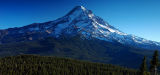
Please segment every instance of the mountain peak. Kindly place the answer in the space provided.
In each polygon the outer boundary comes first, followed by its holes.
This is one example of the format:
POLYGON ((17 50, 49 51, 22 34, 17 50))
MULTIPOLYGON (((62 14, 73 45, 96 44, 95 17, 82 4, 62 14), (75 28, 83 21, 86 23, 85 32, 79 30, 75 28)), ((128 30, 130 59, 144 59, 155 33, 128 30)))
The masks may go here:
POLYGON ((72 15, 77 15, 84 14, 88 14, 89 9, 88 11, 84 6, 75 6, 67 15, 67 16, 72 15))
POLYGON ((75 6, 76 9, 80 9, 85 11, 87 9, 83 6, 75 6))
POLYGON ((82 38, 90 39, 94 38, 106 41, 113 42, 118 42, 122 44, 131 46, 143 48, 150 49, 160 49, 160 43, 158 42, 151 41, 146 39, 130 35, 124 33, 110 25, 105 21, 101 18, 93 14, 91 10, 89 10, 82 6, 75 6, 68 14, 56 20, 49 22, 37 24, 33 24, 19 28, 14 28, 1 31, 0 32, 0 43, 8 43, 16 41, 23 41, 22 39, 28 40, 28 38, 31 39, 35 40, 37 39, 49 37, 51 36, 57 38, 63 36, 68 36, 73 37, 71 36, 81 35, 82 38), (11 38, 13 38, 12 40, 6 41, 7 40, 11 38), (17 40, 15 38, 21 38, 17 40), (14 38, 13 36, 14 34, 14 38))

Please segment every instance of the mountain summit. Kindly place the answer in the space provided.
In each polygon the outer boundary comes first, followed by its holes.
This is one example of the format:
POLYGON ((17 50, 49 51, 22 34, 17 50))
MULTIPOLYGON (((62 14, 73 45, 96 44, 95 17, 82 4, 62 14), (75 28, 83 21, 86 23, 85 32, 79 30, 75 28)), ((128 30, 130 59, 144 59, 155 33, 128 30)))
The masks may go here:
POLYGON ((1 44, 6 43, 21 42, 26 41, 30 41, 34 40, 43 39, 47 37, 51 37, 58 38, 63 36, 70 37, 78 35, 80 35, 81 38, 90 39, 94 38, 97 39, 113 43, 114 42, 116 42, 120 43, 124 45, 136 47, 140 48, 151 49, 160 49, 160 43, 144 39, 133 35, 129 35, 125 33, 124 33, 110 25, 101 18, 93 14, 91 10, 89 10, 82 6, 76 6, 76 7, 72 9, 69 13, 62 17, 56 20, 48 22, 42 23, 36 23, 22 27, 16 28, 11 28, 3 30, 0 30, 0 40, 1 44))

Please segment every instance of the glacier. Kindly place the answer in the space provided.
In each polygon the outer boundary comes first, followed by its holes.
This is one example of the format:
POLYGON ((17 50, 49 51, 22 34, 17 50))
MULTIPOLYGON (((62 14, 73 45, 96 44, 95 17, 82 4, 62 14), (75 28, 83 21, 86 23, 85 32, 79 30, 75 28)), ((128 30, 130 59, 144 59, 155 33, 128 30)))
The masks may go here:
MULTIPOLYGON (((57 38, 61 37, 61 35, 68 36, 73 37, 71 36, 81 35, 82 38, 89 39, 95 38, 101 40, 109 42, 117 42, 122 44, 125 45, 133 47, 149 49, 160 49, 160 42, 153 41, 149 40, 133 35, 125 33, 114 27, 105 21, 101 18, 97 16, 90 10, 89 10, 82 6, 76 6, 76 7, 72 9, 69 13, 62 17, 55 20, 43 23, 36 23, 22 27, 16 28, 12 28, 1 30, 0 31, 0 41, 2 44, 5 43, 10 43, 4 41, 8 39, 7 38, 25 38, 29 36, 30 37, 26 39, 30 39, 31 38, 36 39, 49 37, 51 36, 57 38), (14 35, 17 35, 13 37, 10 37, 14 35)), ((18 41, 16 40, 15 40, 16 42, 18 41)))

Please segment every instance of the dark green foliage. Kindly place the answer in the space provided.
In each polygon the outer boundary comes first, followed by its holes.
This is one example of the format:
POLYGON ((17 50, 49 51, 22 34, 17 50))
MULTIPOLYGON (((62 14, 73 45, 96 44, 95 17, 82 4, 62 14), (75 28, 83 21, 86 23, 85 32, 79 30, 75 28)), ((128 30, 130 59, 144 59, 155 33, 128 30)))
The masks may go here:
POLYGON ((157 72, 157 68, 159 64, 158 55, 158 51, 156 50, 153 55, 153 57, 150 64, 151 64, 150 67, 150 69, 151 75, 158 75, 157 72))
POLYGON ((151 61, 151 66, 158 66, 158 58, 159 54, 158 56, 158 51, 156 50, 153 55, 153 57, 151 61))
POLYGON ((129 69, 118 66, 115 66, 108 64, 93 63, 84 61, 79 61, 71 59, 64 58, 50 57, 43 56, 29 55, 19 55, 21 56, 16 56, 1 58, 0 61, 0 75, 138 75, 138 73, 137 71, 133 69, 129 69))
POLYGON ((0 56, 12 56, 22 54, 34 54, 46 56, 55 56, 64 57, 68 57, 80 60, 86 60, 94 62, 98 62, 105 63, 114 64, 128 67, 137 68, 139 67, 141 60, 145 54, 147 57, 152 55, 153 51, 148 50, 138 49, 130 47, 128 47, 118 43, 112 43, 99 40, 95 39, 89 40, 80 38, 79 36, 68 38, 61 36, 62 38, 57 39, 55 38, 48 38, 35 41, 23 42, 13 43, 0 45, 0 56))
POLYGON ((147 57, 144 57, 142 63, 140 67, 140 75, 148 75, 147 69, 146 58, 147 57))

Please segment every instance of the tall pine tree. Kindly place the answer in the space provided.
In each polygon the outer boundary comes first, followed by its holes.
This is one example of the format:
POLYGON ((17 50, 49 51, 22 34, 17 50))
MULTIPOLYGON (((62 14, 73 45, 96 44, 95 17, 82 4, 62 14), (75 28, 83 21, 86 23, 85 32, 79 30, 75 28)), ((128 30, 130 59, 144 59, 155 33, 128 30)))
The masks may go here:
POLYGON ((151 65, 150 64, 150 69, 151 75, 158 75, 157 71, 158 63, 158 53, 157 49, 154 53, 153 57, 150 63, 151 65))
POLYGON ((147 73, 147 66, 146 61, 146 57, 144 55, 143 61, 140 67, 140 75, 147 75, 148 71, 147 73))

